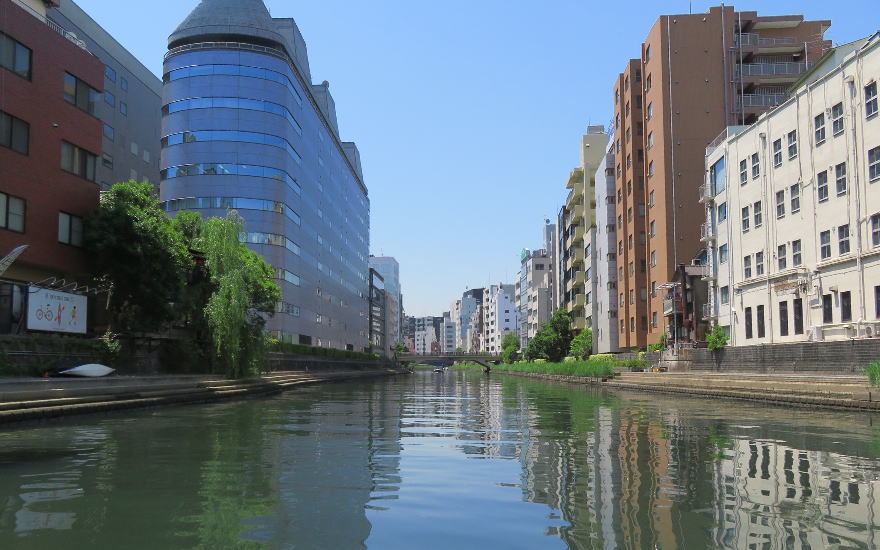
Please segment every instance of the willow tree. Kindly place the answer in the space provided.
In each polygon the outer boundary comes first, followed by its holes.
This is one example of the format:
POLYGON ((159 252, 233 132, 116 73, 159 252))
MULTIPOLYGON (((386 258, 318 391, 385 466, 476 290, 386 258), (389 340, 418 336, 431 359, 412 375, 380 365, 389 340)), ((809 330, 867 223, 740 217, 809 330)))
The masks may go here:
POLYGON ((274 275, 272 268, 257 254, 246 247, 238 238, 243 229, 243 220, 236 211, 230 211, 225 218, 211 218, 203 222, 195 242, 199 251, 204 254, 206 266, 213 288, 204 310, 217 360, 224 368, 227 376, 237 378, 258 372, 265 353, 265 314, 271 314, 280 298, 280 290, 273 279, 274 275))

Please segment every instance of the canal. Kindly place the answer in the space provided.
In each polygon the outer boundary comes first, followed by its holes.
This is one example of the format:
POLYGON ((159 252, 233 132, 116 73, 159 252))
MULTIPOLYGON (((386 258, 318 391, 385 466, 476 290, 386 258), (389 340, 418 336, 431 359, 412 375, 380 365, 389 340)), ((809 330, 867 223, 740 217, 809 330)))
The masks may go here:
POLYGON ((300 548, 309 549, 620 548, 656 549, 745 548, 876 548, 880 489, 880 419, 869 414, 782 408, 739 402, 593 390, 502 375, 422 371, 410 376, 313 386, 265 399, 87 417, 0 431, 0 549, 167 549, 300 548))

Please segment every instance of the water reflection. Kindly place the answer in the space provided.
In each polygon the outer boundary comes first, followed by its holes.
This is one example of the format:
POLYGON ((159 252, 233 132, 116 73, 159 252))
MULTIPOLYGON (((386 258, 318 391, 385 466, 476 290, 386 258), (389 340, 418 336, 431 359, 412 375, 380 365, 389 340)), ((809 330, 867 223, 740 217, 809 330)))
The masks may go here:
POLYGON ((606 392, 510 377, 454 372, 438 375, 426 372, 390 380, 333 384, 290 392, 277 398, 96 417, 0 432, 0 548, 483 548, 659 548, 803 549, 876 547, 879 431, 871 415, 784 409, 743 403, 606 392))

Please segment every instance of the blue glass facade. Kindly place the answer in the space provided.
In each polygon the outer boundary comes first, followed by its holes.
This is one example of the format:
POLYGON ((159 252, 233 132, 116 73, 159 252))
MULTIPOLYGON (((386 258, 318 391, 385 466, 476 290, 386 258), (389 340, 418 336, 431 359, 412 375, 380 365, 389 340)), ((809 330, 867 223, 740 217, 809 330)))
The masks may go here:
POLYGON ((236 209, 246 222, 242 240, 273 265, 284 297, 267 325, 273 335, 288 341, 346 349, 361 350, 368 345, 368 283, 369 201, 353 144, 343 144, 336 133, 335 113, 323 108, 312 92, 312 87, 283 49, 259 48, 246 44, 247 37, 235 36, 237 41, 201 42, 189 37, 188 44, 171 49, 165 58, 161 164, 161 199, 170 216, 183 209, 209 216, 225 216, 227 209, 236 209))

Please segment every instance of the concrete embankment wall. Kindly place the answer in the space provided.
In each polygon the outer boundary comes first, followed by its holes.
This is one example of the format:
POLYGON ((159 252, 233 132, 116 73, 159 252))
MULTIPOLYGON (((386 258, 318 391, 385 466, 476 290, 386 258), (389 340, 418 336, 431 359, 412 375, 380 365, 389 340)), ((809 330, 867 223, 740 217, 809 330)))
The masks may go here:
POLYGON ((880 338, 854 340, 728 347, 712 352, 706 349, 689 349, 690 371, 745 372, 770 373, 815 373, 836 374, 861 373, 863 368, 872 361, 880 360, 880 338))

